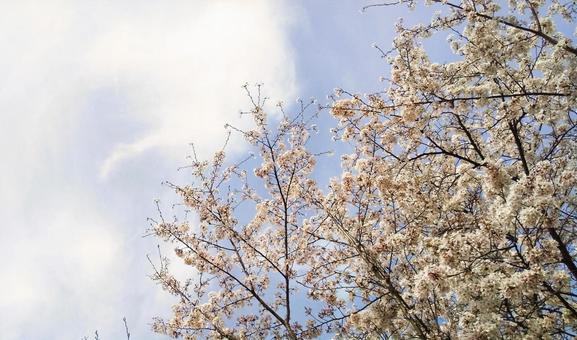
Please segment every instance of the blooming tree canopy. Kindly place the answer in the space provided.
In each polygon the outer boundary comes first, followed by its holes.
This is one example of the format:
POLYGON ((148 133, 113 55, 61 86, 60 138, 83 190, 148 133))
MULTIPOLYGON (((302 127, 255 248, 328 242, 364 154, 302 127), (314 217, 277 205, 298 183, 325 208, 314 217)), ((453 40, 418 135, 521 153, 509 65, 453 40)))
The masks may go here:
MULTIPOLYGON (((328 335, 345 339, 402 338, 441 339, 464 338, 571 338, 577 335, 577 127, 577 46, 555 26, 575 19, 577 12, 576 2, 511 0, 507 4, 490 0, 444 1, 429 0, 425 4, 440 9, 428 24, 406 27, 399 22, 393 50, 382 53, 391 63, 391 74, 384 91, 366 96, 338 89, 326 109, 335 117, 334 143, 348 142, 353 152, 341 155, 341 175, 324 188, 314 180, 315 164, 326 161, 326 155, 309 151, 316 120, 309 103, 302 103, 299 112, 287 115, 280 104, 281 122, 267 122, 266 101, 258 90, 250 92, 254 130, 230 129, 243 135, 255 150, 258 166, 251 170, 251 158, 229 166, 222 150, 209 161, 194 160, 190 168, 194 178, 192 184, 172 186, 198 221, 160 219, 151 226, 158 237, 174 244, 176 254, 190 269, 190 279, 180 282, 172 274, 164 256, 155 266, 154 279, 166 290, 179 297, 170 320, 156 320, 155 330, 174 337, 246 339, 273 338, 302 339, 328 335), (431 61, 421 42, 438 32, 451 34, 448 42, 454 54, 454 61, 442 64, 431 61)), ((414 7, 415 1, 397 1, 414 7)))

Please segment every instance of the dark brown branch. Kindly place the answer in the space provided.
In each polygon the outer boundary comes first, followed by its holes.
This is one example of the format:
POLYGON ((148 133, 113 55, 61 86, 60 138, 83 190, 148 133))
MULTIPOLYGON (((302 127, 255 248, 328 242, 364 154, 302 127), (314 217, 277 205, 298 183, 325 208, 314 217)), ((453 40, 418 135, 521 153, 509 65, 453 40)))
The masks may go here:
POLYGON ((557 244, 558 248, 561 253, 562 259, 562 263, 565 264, 570 271, 574 279, 577 280, 577 267, 574 262, 573 258, 567 248, 566 244, 562 240, 560 236, 554 228, 548 228, 547 230, 553 239, 557 244))
POLYGON ((517 123, 514 121, 509 121, 508 124, 509 128, 513 135, 516 146, 518 150, 519 156, 521 160, 524 171, 527 176, 529 175, 529 169, 525 155, 524 149, 519 135, 519 131, 517 127, 517 123))
POLYGON ((481 151, 470 132, 466 127, 460 118, 458 114, 454 114, 455 118, 456 117, 459 124, 465 133, 467 137, 472 145, 474 149, 482 160, 486 159, 485 158, 481 151))

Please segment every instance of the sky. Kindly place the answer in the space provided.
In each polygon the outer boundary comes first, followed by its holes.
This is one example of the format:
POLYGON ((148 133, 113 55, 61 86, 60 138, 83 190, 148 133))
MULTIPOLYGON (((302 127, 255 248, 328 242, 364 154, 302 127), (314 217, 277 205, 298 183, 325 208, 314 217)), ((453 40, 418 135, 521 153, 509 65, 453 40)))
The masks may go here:
MULTIPOLYGON (((153 271, 145 256, 156 252, 157 239, 145 236, 148 217, 156 217, 155 198, 166 204, 176 203, 178 197, 160 182, 186 183, 187 177, 176 169, 186 164, 192 141, 202 157, 223 145, 226 122, 245 127, 249 120, 240 118, 239 111, 250 107, 241 85, 263 83, 266 96, 293 104, 297 98, 317 97, 322 103, 335 87, 370 92, 380 90, 379 76, 386 74, 386 64, 371 45, 391 46, 395 20, 405 12, 402 8, 374 9, 362 14, 358 10, 368 2, 319 0, 309 1, 221 0, 206 1, 112 0, 87 1, 41 0, 0 0, 0 217, 0 339, 79 339, 98 331, 101 339, 123 339, 122 318, 126 316, 133 339, 164 339, 149 330, 152 316, 168 316, 174 299, 147 277, 153 271)), ((232 159, 248 152, 243 144, 234 142, 226 149, 232 159)), ((328 131, 328 118, 320 118, 328 131)))

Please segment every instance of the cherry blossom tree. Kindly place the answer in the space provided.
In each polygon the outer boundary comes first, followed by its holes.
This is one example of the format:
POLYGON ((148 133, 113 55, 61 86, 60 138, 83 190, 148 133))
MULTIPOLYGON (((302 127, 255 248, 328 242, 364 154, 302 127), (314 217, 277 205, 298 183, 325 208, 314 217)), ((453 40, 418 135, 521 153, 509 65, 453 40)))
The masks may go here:
MULTIPOLYGON (((176 337, 246 339, 273 338, 315 338, 324 334, 343 339, 404 338, 439 339, 462 338, 572 338, 577 335, 577 194, 577 47, 556 26, 573 20, 577 13, 576 2, 511 0, 506 4, 489 0, 471 0, 459 2, 429 0, 424 4, 439 10, 428 24, 406 27, 399 22, 393 50, 382 53, 392 67, 383 92, 365 95, 339 89, 319 114, 329 111, 337 120, 332 130, 334 143, 347 143, 353 152, 341 155, 341 174, 325 187, 315 182, 315 164, 328 161, 327 154, 311 151, 310 143, 317 129, 312 104, 302 102, 297 113, 285 113, 284 107, 270 108, 258 89, 248 93, 254 107, 248 112, 256 122, 253 130, 229 129, 242 136, 255 148, 257 167, 251 157, 229 165, 222 150, 209 161, 194 159, 190 167, 194 180, 190 185, 171 185, 198 221, 158 219, 152 223, 154 234, 175 246, 176 255, 190 268, 190 280, 178 281, 172 274, 165 256, 155 263, 153 279, 180 299, 169 320, 156 320, 154 330, 176 337), (421 43, 433 35, 448 33, 454 61, 440 64, 431 61, 421 43), (269 122, 265 111, 280 110, 281 120, 269 122)), ((417 5, 413 0, 368 6, 417 5)))

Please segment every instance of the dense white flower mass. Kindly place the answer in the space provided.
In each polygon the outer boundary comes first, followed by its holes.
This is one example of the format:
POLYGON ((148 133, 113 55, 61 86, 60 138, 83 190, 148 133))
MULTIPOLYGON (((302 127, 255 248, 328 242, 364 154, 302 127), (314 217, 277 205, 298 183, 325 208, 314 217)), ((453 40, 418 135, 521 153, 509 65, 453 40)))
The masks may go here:
MULTIPOLYGON (((313 338, 328 333, 340 338, 507 339, 571 338, 577 335, 577 266, 575 259, 577 228, 577 49, 570 39, 556 30, 556 23, 576 18, 576 5, 554 1, 510 1, 507 7, 491 0, 458 2, 428 1, 441 9, 429 24, 406 27, 400 24, 390 57, 392 73, 385 92, 362 96, 338 89, 330 110, 339 123, 333 130, 335 140, 350 143, 355 151, 341 156, 342 175, 323 189, 312 179, 314 167, 323 157, 307 150, 314 119, 308 117, 305 102, 297 114, 284 116, 277 129, 267 123, 262 96, 250 93, 256 129, 249 131, 238 130, 258 151, 260 163, 254 170, 255 178, 246 176, 246 161, 226 168, 224 152, 217 153, 211 162, 195 160, 192 167, 195 180, 191 186, 174 186, 186 206, 199 215, 199 225, 161 220, 153 226, 158 236, 176 245, 176 253, 196 273, 190 281, 180 282, 171 275, 164 260, 156 269, 155 279, 167 290, 180 297, 172 319, 155 323, 156 330, 175 337, 247 339, 258 338, 313 338), (436 32, 452 32, 449 42, 457 61, 440 64, 431 61, 421 42, 436 32), (253 220, 246 221, 240 216, 254 210, 253 220)), ((401 1, 413 7, 414 1, 401 1)))

